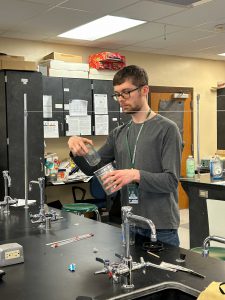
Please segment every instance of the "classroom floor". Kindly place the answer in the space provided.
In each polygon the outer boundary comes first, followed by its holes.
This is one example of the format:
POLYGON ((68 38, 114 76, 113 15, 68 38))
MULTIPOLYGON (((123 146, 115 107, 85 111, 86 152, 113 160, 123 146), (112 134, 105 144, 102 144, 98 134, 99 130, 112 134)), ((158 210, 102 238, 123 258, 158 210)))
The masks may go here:
POLYGON ((180 226, 178 230, 180 241, 180 247, 187 249, 190 249, 190 245, 189 224, 189 209, 181 209, 180 212, 180 226))

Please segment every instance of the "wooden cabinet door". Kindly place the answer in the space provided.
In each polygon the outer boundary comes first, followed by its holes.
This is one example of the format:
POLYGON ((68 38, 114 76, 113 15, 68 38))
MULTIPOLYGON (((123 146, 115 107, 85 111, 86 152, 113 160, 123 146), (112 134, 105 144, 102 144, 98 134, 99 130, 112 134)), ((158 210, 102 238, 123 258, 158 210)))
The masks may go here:
MULTIPOLYGON (((193 136, 193 113, 192 109, 193 89, 191 88, 187 88, 155 87, 150 87, 150 105, 153 111, 160 113, 159 109, 159 105, 161 100, 166 101, 184 101, 183 128, 183 140, 184 146, 182 154, 181 176, 184 177, 186 176, 186 160, 188 156, 192 154, 193 136), (188 94, 188 98, 185 99, 179 98, 174 99, 174 93, 182 93, 188 94)), ((188 208, 188 198, 182 187, 179 182, 178 192, 179 190, 179 209, 188 208)))

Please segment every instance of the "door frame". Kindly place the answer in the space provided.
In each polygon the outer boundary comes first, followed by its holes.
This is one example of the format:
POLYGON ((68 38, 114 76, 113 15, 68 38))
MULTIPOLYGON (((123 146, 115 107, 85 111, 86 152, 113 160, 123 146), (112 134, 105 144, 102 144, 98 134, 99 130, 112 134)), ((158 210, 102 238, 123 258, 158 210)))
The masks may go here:
POLYGON ((149 86, 150 90, 149 89, 148 101, 151 108, 151 93, 186 93, 191 95, 192 110, 191 115, 192 130, 191 134, 193 143, 192 144, 191 150, 192 152, 192 156, 194 153, 194 141, 193 124, 193 88, 191 87, 179 87, 161 86, 149 86))
MULTIPOLYGON (((161 94, 166 93, 164 94, 184 93, 189 94, 190 108, 190 117, 191 119, 189 124, 191 125, 191 132, 188 131, 189 135, 189 137, 191 140, 190 146, 188 148, 184 153, 185 153, 182 159, 182 163, 181 176, 185 176, 185 162, 186 158, 185 157, 192 154, 193 155, 194 149, 194 145, 193 124, 193 88, 189 87, 177 87, 157 86, 150 86, 149 97, 149 104, 151 108, 153 104, 152 102, 153 96, 150 94, 161 94)), ((179 207, 180 209, 184 208, 188 208, 189 204, 189 200, 187 195, 183 189, 180 183, 179 184, 178 188, 179 196, 179 207)))

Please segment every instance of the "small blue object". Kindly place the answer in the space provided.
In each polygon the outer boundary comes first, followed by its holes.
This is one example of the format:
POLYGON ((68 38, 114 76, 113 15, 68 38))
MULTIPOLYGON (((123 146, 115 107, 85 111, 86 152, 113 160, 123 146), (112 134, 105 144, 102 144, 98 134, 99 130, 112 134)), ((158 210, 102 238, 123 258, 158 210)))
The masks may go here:
POLYGON ((73 263, 69 265, 68 270, 72 271, 70 272, 75 272, 76 269, 76 265, 73 263))

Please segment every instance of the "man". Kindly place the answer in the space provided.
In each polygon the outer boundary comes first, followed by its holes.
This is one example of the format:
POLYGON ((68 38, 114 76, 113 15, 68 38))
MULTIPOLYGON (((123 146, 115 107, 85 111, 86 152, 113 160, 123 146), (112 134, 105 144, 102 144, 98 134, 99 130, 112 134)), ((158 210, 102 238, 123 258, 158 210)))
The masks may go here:
MULTIPOLYGON (((178 192, 177 190, 180 172, 182 143, 178 128, 174 122, 153 112, 148 105, 148 98, 149 90, 147 74, 144 69, 134 65, 130 65, 118 71, 115 75, 113 80, 114 92, 113 99, 118 101, 122 109, 126 114, 130 114, 132 118, 130 122, 114 129, 109 135, 106 142, 98 151, 104 164, 115 160, 117 169, 104 176, 104 185, 109 189, 113 187, 115 192, 121 189, 121 205, 132 205, 134 213, 150 219, 154 222, 157 230, 157 240, 177 246, 179 245, 179 239, 177 231, 179 224, 178 192)), ((69 148, 75 155, 74 161, 79 164, 84 172, 90 173, 102 166, 100 164, 95 168, 88 168, 78 156, 84 156, 87 152, 86 144, 93 144, 91 140, 80 137, 71 137, 68 142, 69 148)), ((138 235, 146 236, 150 236, 148 229, 137 228, 138 235)))

